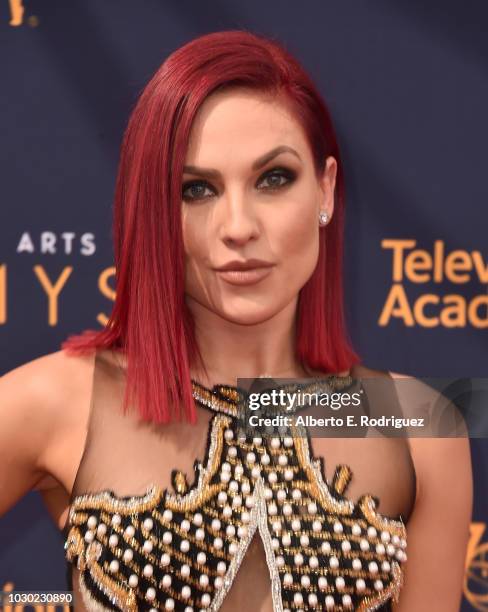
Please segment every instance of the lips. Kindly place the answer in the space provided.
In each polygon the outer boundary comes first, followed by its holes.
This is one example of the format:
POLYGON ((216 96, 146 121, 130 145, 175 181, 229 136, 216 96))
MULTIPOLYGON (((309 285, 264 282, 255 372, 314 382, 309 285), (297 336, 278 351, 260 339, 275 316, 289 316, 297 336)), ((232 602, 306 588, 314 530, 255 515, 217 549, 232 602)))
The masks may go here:
POLYGON ((221 266, 214 269, 222 271, 228 270, 232 271, 251 270, 267 267, 271 267, 273 264, 264 260, 257 259, 253 258, 248 260, 242 261, 237 260, 231 261, 221 266))
POLYGON ((252 269, 236 270, 217 270, 217 275, 229 284, 242 286, 255 284, 261 281, 269 275, 272 271, 272 266, 268 266, 270 265, 252 269))

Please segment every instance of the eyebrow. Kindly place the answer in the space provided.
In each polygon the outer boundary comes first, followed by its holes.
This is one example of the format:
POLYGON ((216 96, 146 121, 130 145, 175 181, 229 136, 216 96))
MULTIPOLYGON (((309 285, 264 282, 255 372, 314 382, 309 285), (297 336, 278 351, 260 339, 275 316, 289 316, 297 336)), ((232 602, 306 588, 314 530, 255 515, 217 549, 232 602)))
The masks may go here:
MULTIPOLYGON (((286 152, 293 154, 300 160, 301 160, 300 156, 295 149, 286 145, 280 145, 258 158, 252 165, 252 170, 257 170, 261 168, 274 158, 280 154, 286 152)), ((217 170, 209 168, 204 168, 190 165, 185 167, 184 165, 183 172, 200 176, 217 179, 221 178, 221 173, 217 170)))

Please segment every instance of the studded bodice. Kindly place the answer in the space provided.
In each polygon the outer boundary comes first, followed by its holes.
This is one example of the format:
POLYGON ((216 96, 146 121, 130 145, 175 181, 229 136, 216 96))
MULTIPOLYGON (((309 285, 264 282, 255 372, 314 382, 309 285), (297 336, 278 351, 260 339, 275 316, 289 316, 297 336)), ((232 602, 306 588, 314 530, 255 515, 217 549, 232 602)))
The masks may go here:
MULTIPOLYGON (((79 569, 79 587, 87 610, 218 610, 226 596, 254 535, 261 538, 266 555, 274 610, 389 610, 391 600, 397 600, 403 581, 402 565, 406 558, 406 529, 402 520, 384 516, 376 510, 378 499, 365 493, 355 504, 343 494, 353 474, 347 464, 338 465, 331 483, 326 481, 320 459, 313 458, 308 435, 245 436, 238 427, 237 401, 239 389, 221 384, 208 389, 193 381, 194 401, 212 412, 205 461, 196 463, 197 482, 189 488, 184 472, 173 470, 173 489, 152 485, 142 495, 119 497, 110 490, 79 495, 72 500, 66 530, 65 557, 79 569)), ((323 384, 337 386, 343 378, 330 376, 323 384)))

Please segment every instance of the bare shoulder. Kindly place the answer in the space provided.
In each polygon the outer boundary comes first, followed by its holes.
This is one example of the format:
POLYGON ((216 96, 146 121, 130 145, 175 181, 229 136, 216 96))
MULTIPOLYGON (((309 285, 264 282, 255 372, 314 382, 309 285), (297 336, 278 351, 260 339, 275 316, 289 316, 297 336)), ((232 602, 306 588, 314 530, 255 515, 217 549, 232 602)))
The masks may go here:
POLYGON ((50 418, 57 417, 60 422, 69 413, 67 400, 81 390, 85 388, 90 379, 93 366, 93 356, 69 356, 63 349, 36 358, 9 371, 0 378, 0 399, 1 405, 9 405, 12 411, 36 420, 38 424, 47 419, 50 426, 54 425, 50 418))
POLYGON ((447 480, 452 479, 449 475, 456 467, 464 471, 466 478, 471 478, 470 448, 468 432, 457 408, 451 401, 440 392, 432 388, 415 377, 395 372, 389 373, 396 380, 409 381, 403 386, 406 390, 404 394, 406 398, 411 397, 419 404, 421 400, 427 408, 432 419, 439 419, 441 415, 444 422, 452 426, 435 431, 432 437, 410 437, 409 441, 418 466, 424 470, 432 477, 439 478, 445 476, 447 480), (438 437, 440 432, 446 437, 438 437))
POLYGON ((450 431, 455 434, 448 437, 415 437, 411 436, 407 438, 417 479, 417 499, 426 488, 431 488, 439 483, 453 481, 454 475, 465 482, 469 493, 472 471, 469 438, 463 420, 459 418, 459 412, 455 405, 443 398, 442 394, 425 383, 417 377, 402 373, 385 370, 373 369, 362 364, 351 367, 351 376, 363 378, 389 378, 393 380, 404 416, 418 416, 417 406, 425 406, 430 417, 442 414, 443 423, 449 422, 452 426, 441 431, 450 431), (415 405, 414 414, 410 415, 411 405, 415 405))
POLYGON ((10 471, 3 473, 0 469, 0 482, 13 488, 12 481, 16 473, 20 493, 32 488, 42 488, 54 486, 54 478, 59 483, 69 482, 70 475, 63 465, 63 454, 69 446, 79 446, 84 425, 87 418, 94 360, 94 354, 86 356, 71 356, 62 350, 40 356, 9 371, 0 378, 0 419, 2 426, 0 433, 0 464, 10 465, 10 471))

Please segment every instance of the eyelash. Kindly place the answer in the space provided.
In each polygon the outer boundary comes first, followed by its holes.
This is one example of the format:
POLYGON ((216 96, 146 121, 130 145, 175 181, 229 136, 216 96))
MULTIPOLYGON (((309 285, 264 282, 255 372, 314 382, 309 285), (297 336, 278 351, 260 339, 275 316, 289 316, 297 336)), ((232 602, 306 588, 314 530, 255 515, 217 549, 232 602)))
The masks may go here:
MULTIPOLYGON (((273 176, 278 176, 287 179, 285 182, 278 186, 265 188, 265 191, 278 191, 290 184, 296 179, 296 173, 289 169, 282 167, 275 167, 263 174, 258 180, 258 184, 268 177, 273 176)), ((192 187, 197 186, 202 186, 214 189, 206 180, 192 180, 184 183, 182 189, 182 199, 185 201, 193 201, 206 199, 213 196, 189 197, 185 197, 185 192, 192 187)), ((215 193, 211 195, 215 195, 215 193)))

